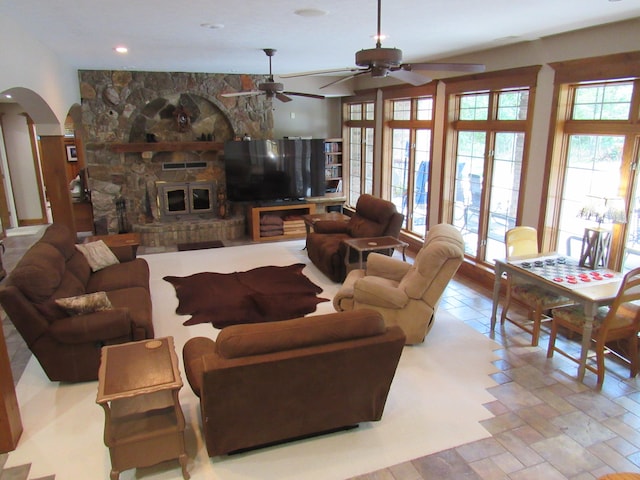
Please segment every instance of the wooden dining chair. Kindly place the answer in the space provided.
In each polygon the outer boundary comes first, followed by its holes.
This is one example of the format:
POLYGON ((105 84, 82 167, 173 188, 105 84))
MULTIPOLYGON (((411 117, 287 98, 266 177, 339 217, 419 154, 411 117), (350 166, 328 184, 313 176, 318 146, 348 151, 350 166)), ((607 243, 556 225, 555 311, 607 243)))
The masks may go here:
MULTIPOLYGON (((625 359, 630 366, 630 379, 638 374, 638 333, 640 326, 640 267, 628 272, 623 279, 614 302, 609 306, 600 307, 593 321, 591 340, 595 342, 596 366, 588 364, 584 367, 597 374, 597 387, 602 388, 605 373, 604 362, 606 344, 618 340, 626 340, 629 359, 625 359)), ((574 305, 567 307, 552 309, 552 322, 547 353, 547 357, 552 358, 554 350, 579 364, 580 360, 555 345, 557 335, 559 327, 563 327, 569 331, 582 335, 586 320, 582 305, 574 305)))
MULTIPOLYGON (((572 303, 570 299, 550 292, 538 286, 520 281, 517 282, 507 276, 507 290, 505 305, 501 314, 501 326, 506 320, 532 335, 532 346, 538 346, 542 320, 551 318, 544 313, 555 307, 567 305, 572 303), (515 300, 524 304, 528 309, 527 320, 523 321, 519 319, 508 316, 508 312, 515 300)), ((506 254, 507 260, 524 255, 534 255, 539 253, 537 232, 535 228, 526 226, 518 226, 507 231, 505 237, 506 254)))

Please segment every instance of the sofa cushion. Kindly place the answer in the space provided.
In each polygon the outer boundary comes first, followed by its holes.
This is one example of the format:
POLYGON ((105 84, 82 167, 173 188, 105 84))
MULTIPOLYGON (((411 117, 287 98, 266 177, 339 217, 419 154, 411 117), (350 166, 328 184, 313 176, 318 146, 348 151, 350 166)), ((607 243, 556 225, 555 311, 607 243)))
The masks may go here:
POLYGON ((85 286, 72 273, 65 271, 59 286, 51 297, 40 303, 34 303, 35 308, 40 312, 49 323, 51 323, 61 318, 67 317, 69 314, 60 305, 56 303, 57 299, 77 296, 85 293, 85 286))
POLYGON ((112 304, 107 296, 106 292, 95 292, 93 293, 56 299, 55 303, 61 307, 70 315, 81 315, 91 313, 98 311, 109 310, 113 308, 112 304))
POLYGON ((71 258, 68 259, 66 263, 66 271, 74 275, 85 287, 91 275, 91 268, 84 255, 74 248, 74 253, 71 258))
POLYGON ((381 315, 373 310, 362 309, 350 312, 343 312, 299 318, 277 322, 271 322, 256 324, 243 324, 226 327, 221 331, 216 340, 216 349, 218 354, 226 358, 233 358, 270 353, 344 341, 383 334, 387 330, 381 315))
POLYGON ((11 277, 11 282, 31 301, 37 303, 43 302, 51 297, 54 292, 58 289, 65 271, 65 260, 60 251, 56 248, 48 243, 38 242, 29 249, 12 272, 11 277))
POLYGON ((367 219, 356 213, 350 218, 348 225, 348 233, 353 237, 359 238, 368 237, 375 237, 382 236, 386 228, 386 223, 377 223, 367 219))
POLYGON ((87 282, 86 289, 87 293, 99 291, 105 291, 109 292, 115 290, 133 287, 142 287, 148 290, 149 286, 149 268, 147 263, 144 259, 138 258, 131 261, 116 264, 105 268, 92 274, 87 282))
POLYGON ((154 332, 152 318, 152 304, 149 292, 146 288, 138 286, 108 291, 107 294, 114 309, 120 308, 128 310, 129 317, 137 329, 143 329, 147 338, 154 338, 154 332))
POLYGON ((106 267, 120 263, 118 259, 109 247, 105 243, 102 239, 97 241, 76 245, 76 247, 86 258, 93 272, 99 271, 106 267))
POLYGON ((52 223, 45 231, 40 241, 52 245, 60 251, 66 260, 72 257, 75 253, 75 236, 66 225, 59 223, 52 223))

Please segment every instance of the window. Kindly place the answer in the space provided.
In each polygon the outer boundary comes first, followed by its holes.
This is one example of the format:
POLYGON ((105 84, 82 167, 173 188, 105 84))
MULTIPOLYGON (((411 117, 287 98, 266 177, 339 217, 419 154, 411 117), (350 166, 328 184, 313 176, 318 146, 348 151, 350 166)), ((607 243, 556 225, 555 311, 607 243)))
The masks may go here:
MULTIPOLYGON (((640 130, 638 106, 640 102, 640 84, 637 78, 617 78, 593 81, 588 78, 591 73, 560 64, 556 64, 560 81, 555 87, 559 99, 557 117, 561 126, 554 141, 554 152, 552 158, 552 170, 559 172, 550 183, 550 191, 559 191, 557 196, 550 195, 546 219, 553 227, 554 236, 549 247, 564 255, 580 258, 587 229, 597 229, 610 238, 611 244, 604 258, 610 268, 626 270, 640 266, 640 237, 638 233, 638 181, 637 174, 640 138, 640 130), (600 222, 593 218, 585 218, 580 212, 596 204, 607 210, 614 202, 623 213, 623 223, 600 222)), ((615 76, 616 66, 601 71, 610 71, 615 76)))
POLYGON ((390 178, 389 183, 390 199, 396 206, 397 210, 405 215, 403 229, 423 238, 426 234, 428 219, 428 200, 432 137, 434 96, 430 95, 414 98, 392 99, 387 102, 386 107, 390 109, 391 118, 387 125, 391 137, 390 148, 390 178))
POLYGON ((517 225, 522 208, 520 195, 525 165, 529 131, 529 116, 532 109, 532 90, 535 86, 537 69, 530 68, 502 74, 500 82, 491 76, 470 82, 462 81, 459 85, 454 81, 447 87, 449 110, 448 140, 449 148, 448 153, 453 159, 449 174, 449 209, 445 208, 445 217, 462 232, 465 242, 465 253, 480 263, 493 263, 494 258, 505 258, 504 238, 507 230, 517 225), (488 85, 487 89, 479 89, 484 85, 488 85))
POLYGON ((374 123, 374 102, 347 103, 345 107, 347 120, 345 124, 348 141, 347 149, 349 173, 347 195, 347 204, 355 206, 360 195, 364 193, 373 193, 373 175, 374 123))

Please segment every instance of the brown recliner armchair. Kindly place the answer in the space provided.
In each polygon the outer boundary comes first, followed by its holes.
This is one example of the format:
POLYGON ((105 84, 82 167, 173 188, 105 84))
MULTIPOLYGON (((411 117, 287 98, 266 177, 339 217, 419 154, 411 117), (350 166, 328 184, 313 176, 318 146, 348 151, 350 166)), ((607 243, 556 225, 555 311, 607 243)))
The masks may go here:
MULTIPOLYGON (((358 199, 354 215, 347 222, 326 220, 314 222, 314 231, 308 234, 306 244, 309 258, 318 268, 332 280, 336 282, 342 282, 346 275, 345 257, 347 248, 343 243, 343 239, 388 236, 398 237, 405 216, 397 211, 396 206, 392 202, 363 193, 358 199)), ((356 262, 356 252, 352 252, 353 258, 350 259, 350 263, 356 262)))
POLYGON ((464 259, 464 243, 462 235, 454 226, 447 224, 439 224, 429 230, 423 245, 412 264, 374 253, 370 255, 366 270, 359 269, 351 271, 332 302, 337 311, 348 311, 361 308, 373 309, 381 313, 387 326, 398 325, 405 332, 407 344, 414 344, 422 342, 432 326, 435 312, 442 294, 464 259))
POLYGON ((199 398, 203 432, 209 456, 215 456, 350 427, 362 422, 377 421, 381 419, 389 391, 405 342, 405 336, 399 327, 386 327, 380 313, 362 308, 358 311, 302 317, 286 321, 234 325, 224 328, 215 340, 204 337, 191 338, 183 348, 184 367, 189 384, 199 398))

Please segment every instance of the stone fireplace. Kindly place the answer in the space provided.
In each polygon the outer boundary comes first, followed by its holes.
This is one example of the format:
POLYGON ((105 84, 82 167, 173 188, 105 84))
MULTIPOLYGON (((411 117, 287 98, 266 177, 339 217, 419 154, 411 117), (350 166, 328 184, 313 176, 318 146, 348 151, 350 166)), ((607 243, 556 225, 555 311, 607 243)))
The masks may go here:
POLYGON ((241 238, 246 234, 244 206, 225 203, 222 209, 219 198, 226 189, 223 150, 224 142, 246 133, 255 138, 270 138, 273 126, 271 102, 261 96, 220 98, 219 93, 254 89, 261 76, 216 74, 113 71, 79 71, 82 105, 82 134, 89 175, 89 181, 97 234, 118 233, 124 223, 129 231, 140 232, 144 246, 170 246, 178 243, 241 238), (117 205, 123 205, 127 221, 119 223, 117 205), (166 190, 165 185, 180 186, 182 193, 174 189, 166 190))

